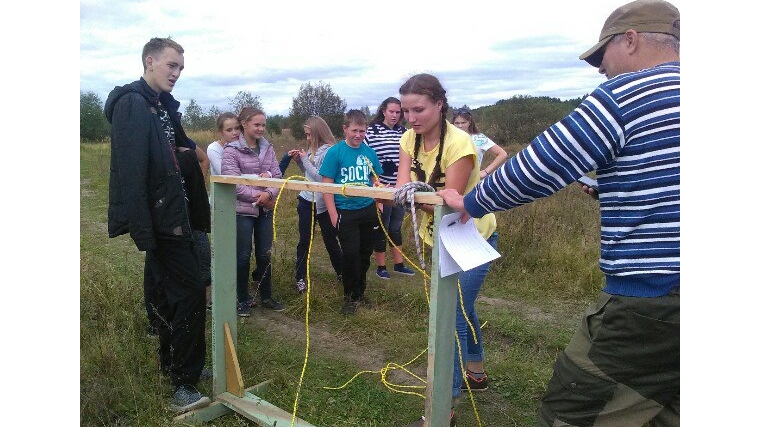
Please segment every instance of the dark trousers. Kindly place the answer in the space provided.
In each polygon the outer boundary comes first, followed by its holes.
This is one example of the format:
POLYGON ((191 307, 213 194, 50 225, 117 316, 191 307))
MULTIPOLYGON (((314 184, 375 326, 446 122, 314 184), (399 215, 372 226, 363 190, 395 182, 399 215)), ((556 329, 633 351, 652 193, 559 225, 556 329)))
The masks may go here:
POLYGON ((273 222, 272 212, 261 209, 258 217, 240 215, 236 215, 237 227, 237 298, 239 302, 249 301, 251 297, 248 290, 248 284, 252 251, 255 251, 256 268, 252 275, 253 280, 259 281, 259 293, 262 300, 270 299, 272 297, 271 290, 271 251, 273 240, 273 222))
MULTIPOLYGON (((211 259, 209 238, 206 232, 199 230, 193 230, 195 241, 194 249, 198 255, 200 271, 200 280, 206 286, 211 286, 211 274, 210 267, 211 259)), ((155 311, 156 291, 155 283, 146 254, 146 258, 144 268, 144 280, 143 284, 144 292, 144 300, 148 321, 151 328, 157 329, 159 320, 155 311)))
POLYGON ((318 223, 320 227, 324 244, 329 256, 332 265, 337 275, 341 275, 343 270, 342 259, 342 253, 338 238, 337 231, 331 222, 327 211, 317 214, 313 203, 299 196, 297 206, 299 233, 299 241, 297 247, 297 253, 295 271, 295 276, 296 280, 306 279, 306 265, 309 245, 312 235, 312 224, 318 223))
POLYGON ((338 235, 343 255, 343 278, 344 296, 349 297, 355 301, 362 300, 366 287, 366 274, 369 268, 373 247, 374 227, 378 226, 378 221, 375 202, 366 207, 358 210, 338 210, 338 235))
POLYGON ((599 427, 642 426, 650 422, 653 427, 680 426, 680 288, 675 288, 667 295, 649 298, 614 295, 601 292, 596 302, 588 308, 574 336, 554 363, 554 372, 541 403, 538 426, 576 426, 599 427))
POLYGON ((157 248, 146 251, 146 274, 152 278, 154 300, 152 307, 158 321, 160 369, 169 374, 173 386, 184 384, 196 384, 205 363, 205 323, 206 319, 205 296, 205 286, 201 280, 198 253, 194 247, 194 241, 156 239, 157 248))

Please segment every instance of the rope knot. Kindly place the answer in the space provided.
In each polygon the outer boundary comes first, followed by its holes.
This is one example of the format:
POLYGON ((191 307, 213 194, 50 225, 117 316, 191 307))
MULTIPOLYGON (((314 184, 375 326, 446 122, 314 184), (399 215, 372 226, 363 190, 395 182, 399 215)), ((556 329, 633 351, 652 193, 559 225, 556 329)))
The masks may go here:
POLYGON ((404 184, 394 192, 394 202, 397 206, 404 207, 406 212, 410 212, 413 224, 414 236, 418 258, 420 261, 421 268, 424 270, 426 267, 422 253, 422 249, 419 240, 419 230, 416 215, 414 197, 415 191, 432 192, 436 190, 431 186, 423 182, 417 181, 404 184))

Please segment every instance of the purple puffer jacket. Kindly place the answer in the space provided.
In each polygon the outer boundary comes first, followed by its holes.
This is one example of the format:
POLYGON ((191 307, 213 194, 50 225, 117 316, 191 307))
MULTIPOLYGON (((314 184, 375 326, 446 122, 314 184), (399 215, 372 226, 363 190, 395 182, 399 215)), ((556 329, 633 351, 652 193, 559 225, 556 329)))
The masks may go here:
MULTIPOLYGON (((259 139, 260 154, 256 155, 249 146, 241 134, 238 140, 226 144, 223 151, 221 167, 222 175, 260 174, 264 172, 270 172, 273 178, 281 178, 282 176, 274 150, 271 144, 264 138, 259 139)), ((268 189, 272 194, 273 198, 277 198, 280 188, 242 185, 236 185, 236 214, 258 216, 259 206, 254 205, 262 192, 268 189)))

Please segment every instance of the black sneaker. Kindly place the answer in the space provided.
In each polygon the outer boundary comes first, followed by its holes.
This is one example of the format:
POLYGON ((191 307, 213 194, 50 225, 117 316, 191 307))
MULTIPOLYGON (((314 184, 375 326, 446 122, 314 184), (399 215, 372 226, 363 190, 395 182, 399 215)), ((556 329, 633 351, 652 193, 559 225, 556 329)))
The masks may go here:
POLYGON ((484 373, 482 378, 475 378, 471 372, 467 369, 465 378, 467 385, 463 386, 462 389, 464 392, 469 384, 469 389, 475 392, 483 391, 488 390, 488 376, 484 373))
POLYGON ((345 298, 344 304, 341 310, 341 314, 347 315, 354 314, 358 309, 361 304, 361 301, 354 301, 347 297, 348 298, 345 298))
POLYGON ((171 409, 177 412, 184 412, 209 405, 211 402, 209 398, 201 394, 194 386, 187 384, 178 386, 174 394, 171 409))
POLYGON ((237 311, 238 316, 243 317, 250 317, 253 304, 251 304, 251 300, 247 301, 245 301, 238 304, 237 311))
POLYGON ((263 300, 261 301, 261 305, 262 307, 270 309, 276 312, 280 312, 286 310, 285 306, 275 300, 270 298, 270 299, 263 300))

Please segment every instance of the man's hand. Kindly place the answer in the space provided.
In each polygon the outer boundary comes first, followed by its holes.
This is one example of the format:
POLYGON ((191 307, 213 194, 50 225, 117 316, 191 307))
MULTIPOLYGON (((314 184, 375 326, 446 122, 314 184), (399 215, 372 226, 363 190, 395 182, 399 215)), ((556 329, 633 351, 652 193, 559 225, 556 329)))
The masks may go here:
POLYGON ((461 195, 454 189, 449 188, 450 189, 439 190, 435 194, 443 198, 446 205, 457 211, 462 213, 460 220, 463 223, 470 219, 469 213, 465 210, 463 202, 463 196, 461 195))

